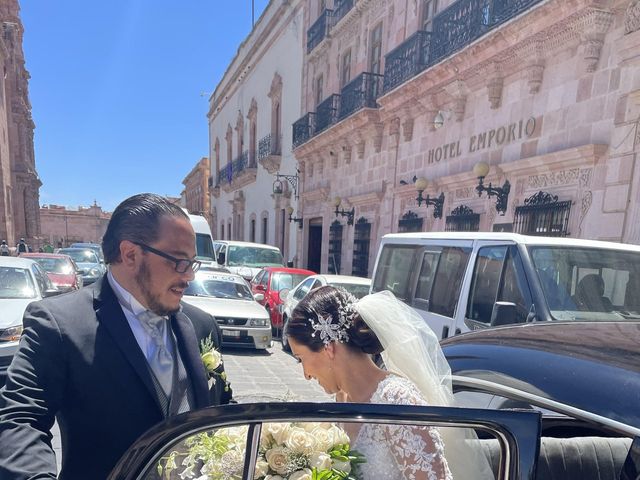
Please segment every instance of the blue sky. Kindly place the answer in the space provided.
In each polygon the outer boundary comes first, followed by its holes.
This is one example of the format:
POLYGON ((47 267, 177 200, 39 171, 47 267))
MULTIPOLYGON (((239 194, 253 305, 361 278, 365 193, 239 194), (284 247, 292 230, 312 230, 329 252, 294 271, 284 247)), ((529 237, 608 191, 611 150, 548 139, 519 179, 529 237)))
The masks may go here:
MULTIPOLYGON (((36 168, 43 183, 40 192, 40 203, 73 206, 93 204, 94 198, 105 210, 111 210, 127 196, 145 191, 178 196, 182 188, 181 181, 201 157, 208 155, 208 98, 243 40, 251 31, 251 0, 105 0, 21 0, 21 17, 25 28, 24 45, 26 66, 31 75, 30 97, 35 125, 36 168)), ((255 0, 256 22, 269 0, 255 0)))

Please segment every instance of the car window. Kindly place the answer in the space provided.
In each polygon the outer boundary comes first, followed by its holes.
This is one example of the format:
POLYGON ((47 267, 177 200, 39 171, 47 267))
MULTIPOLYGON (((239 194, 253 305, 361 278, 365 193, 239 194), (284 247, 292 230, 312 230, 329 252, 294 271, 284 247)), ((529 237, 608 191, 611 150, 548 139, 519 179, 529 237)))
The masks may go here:
POLYGON ((91 250, 72 249, 66 250, 63 249, 59 252, 70 256, 75 262, 80 263, 93 263, 97 264, 99 261, 95 253, 91 250))
POLYGON ((409 287, 412 270, 417 262, 415 258, 420 247, 416 246, 394 245, 388 244, 383 247, 376 269, 372 292, 377 292, 385 290, 389 290, 397 297, 405 301, 409 299, 409 287))
MULTIPOLYGON (((480 479, 497 478, 505 464, 508 453, 504 442, 500 442, 496 433, 489 430, 482 432, 482 439, 465 440, 471 430, 461 428, 454 421, 452 427, 437 426, 427 423, 418 424, 414 421, 403 425, 394 420, 384 424, 367 421, 354 423, 294 421, 290 422, 267 422, 261 425, 259 436, 252 436, 250 427, 246 425, 208 429, 166 446, 137 478, 148 480, 199 478, 239 480, 243 478, 268 479, 325 479, 332 480, 345 479, 400 478, 403 471, 412 472, 411 478, 449 478, 453 472, 456 478, 469 478, 477 474, 480 479), (256 456, 255 467, 247 478, 243 473, 253 452, 256 456), (421 445, 419 449, 407 448, 406 444, 421 445), (360 446, 357 441, 358 437, 365 439, 360 446), (451 452, 451 460, 447 459, 446 452, 451 452), (383 445, 382 449, 373 447, 383 445)), ((515 411, 507 415, 519 415, 515 411)), ((514 478, 507 475, 499 478, 514 478)))
POLYGON ((32 259, 34 260, 47 272, 67 275, 74 273, 74 269, 73 265, 69 260, 65 258, 43 257, 36 257, 32 259))
POLYGON ((196 233, 196 250, 197 254, 196 258, 202 260, 214 260, 214 254, 212 248, 211 238, 208 234, 204 234, 196 233))
POLYGON ((262 279, 265 274, 265 272, 264 270, 260 270, 253 278, 251 281, 252 284, 256 285, 260 284, 261 279, 262 279))
POLYGON ((283 257, 279 250, 267 248, 242 246, 238 245, 229 245, 228 249, 227 266, 234 266, 260 267, 271 266, 283 266, 283 257))
POLYGON ((7 299, 36 298, 36 288, 33 282, 32 278, 27 269, 4 266, 0 268, 0 299, 7 299))
POLYGON ((278 291, 284 289, 284 288, 291 289, 308 277, 308 274, 294 274, 282 272, 277 272, 272 275, 271 286, 271 290, 278 291))
POLYGON ((441 251, 439 248, 438 250, 434 251, 431 250, 424 252, 417 281, 415 294, 414 295, 414 303, 418 304, 423 303, 423 307, 428 310, 428 304, 431 297, 431 293, 436 270, 441 251))
POLYGON ((469 247, 443 247, 438 258, 431 294, 429 301, 429 311, 448 317, 453 317, 459 297, 462 283, 469 259, 471 251, 469 247))
POLYGON ((222 276, 214 276, 203 278, 197 278, 189 284, 184 293, 189 296, 199 296, 212 297, 226 299, 234 299, 249 300, 253 299, 252 293, 244 282, 239 282, 236 277, 229 277, 221 275, 222 276))
POLYGON ((337 284, 334 284, 334 286, 343 288, 358 299, 362 298, 369 294, 370 286, 365 284, 358 284, 341 283, 337 284))
POLYGON ((542 287, 551 315, 558 320, 636 320, 640 319, 640 253, 602 249, 548 246, 529 247, 532 260, 542 287))
POLYGON ((260 285, 266 288, 267 288, 269 280, 269 276, 270 276, 269 272, 263 271, 263 274, 259 282, 260 285))
POLYGON ((294 299, 299 301, 300 300, 310 291, 312 285, 315 281, 315 279, 314 278, 310 278, 303 282, 296 290, 293 296, 294 299))
POLYGON ((479 249, 473 274, 472 282, 467 311, 467 318, 473 320, 485 323, 490 322, 494 305, 497 299, 500 280, 503 268, 503 264, 507 254, 507 246, 491 246, 479 249))

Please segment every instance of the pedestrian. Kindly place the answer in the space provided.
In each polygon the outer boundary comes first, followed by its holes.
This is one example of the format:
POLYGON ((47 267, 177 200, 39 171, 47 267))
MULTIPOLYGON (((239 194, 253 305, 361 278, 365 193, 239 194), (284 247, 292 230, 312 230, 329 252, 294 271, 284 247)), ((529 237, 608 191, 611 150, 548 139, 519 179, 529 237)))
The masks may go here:
POLYGON ((2 240, 2 241, 0 244, 0 255, 3 256, 9 256, 10 254, 10 249, 6 241, 7 240, 2 240))
POLYGON ((19 242, 16 247, 16 251, 18 256, 22 253, 27 253, 29 252, 29 248, 27 244, 26 243, 24 238, 21 238, 19 242))
POLYGON ((44 245, 43 249, 44 253, 53 253, 54 251, 54 249, 52 245, 48 242, 44 245))
POLYGON ((18 349, 8 370, 6 383, 0 392, 0 478, 13 480, 30 478, 105 479, 120 457, 139 436, 155 424, 176 414, 214 404, 227 403, 232 399, 221 362, 204 367, 199 346, 208 339, 219 350, 220 332, 213 317, 180 301, 199 264, 195 259, 195 235, 188 218, 181 208, 154 194, 139 194, 124 200, 113 212, 102 243, 108 270, 94 285, 66 295, 49 298, 29 305, 23 321, 24 329, 18 349), (62 467, 58 478, 55 457, 50 438, 50 429, 57 418, 62 440, 62 467), (215 369, 216 375, 210 391, 207 378, 215 369))

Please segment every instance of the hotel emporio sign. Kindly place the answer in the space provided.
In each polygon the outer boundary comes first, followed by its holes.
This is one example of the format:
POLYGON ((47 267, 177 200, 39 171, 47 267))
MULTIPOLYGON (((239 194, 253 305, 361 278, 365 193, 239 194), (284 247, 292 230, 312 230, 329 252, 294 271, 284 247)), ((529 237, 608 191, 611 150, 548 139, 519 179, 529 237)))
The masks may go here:
POLYGON ((441 161, 462 156, 463 153, 470 154, 476 153, 486 149, 490 149, 531 137, 536 132, 536 120, 533 116, 528 119, 513 123, 473 135, 466 141, 458 140, 429 150, 428 155, 428 164, 437 163, 441 161))

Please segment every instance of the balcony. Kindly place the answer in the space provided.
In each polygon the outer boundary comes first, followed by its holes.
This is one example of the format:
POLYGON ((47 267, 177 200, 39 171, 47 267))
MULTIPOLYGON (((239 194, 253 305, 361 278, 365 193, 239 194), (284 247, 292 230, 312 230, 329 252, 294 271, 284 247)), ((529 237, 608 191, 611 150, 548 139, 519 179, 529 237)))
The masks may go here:
POLYGON ((325 9, 320 15, 319 17, 309 29, 307 33, 307 54, 314 50, 316 46, 320 44, 328 34, 330 29, 332 26, 333 14, 333 10, 325 9))
POLYGON ((340 99, 340 95, 336 94, 332 94, 319 104, 316 109, 316 116, 315 129, 313 134, 316 135, 337 122, 338 118, 340 99))
POLYGON ((315 129, 315 112, 309 112, 297 121, 293 123, 293 134, 292 138, 293 148, 295 148, 309 140, 313 136, 315 129))
POLYGON ((525 11, 542 0, 493 0, 492 15, 492 22, 494 25, 498 25, 507 21, 525 11))
POLYGON ((225 192, 229 192, 243 187, 251 183, 255 182, 257 172, 257 168, 249 164, 248 159, 248 152, 245 151, 225 167, 218 172, 218 183, 225 192))
POLYGON ((279 170, 281 161, 281 149, 282 135, 276 135, 268 134, 259 141, 258 148, 258 161, 270 174, 274 174, 279 170))
POLYGON ((423 70, 429 65, 429 53, 431 36, 430 32, 422 31, 418 31, 385 56, 384 93, 388 92, 416 75, 423 70))
POLYGON ((333 27, 353 8, 354 4, 354 0, 336 0, 334 7, 333 22, 333 27))
POLYGON ((340 97, 340 106, 338 120, 342 120, 363 108, 377 108, 377 104, 376 100, 381 93, 384 76, 368 72, 364 72, 351 81, 342 89, 340 97))

